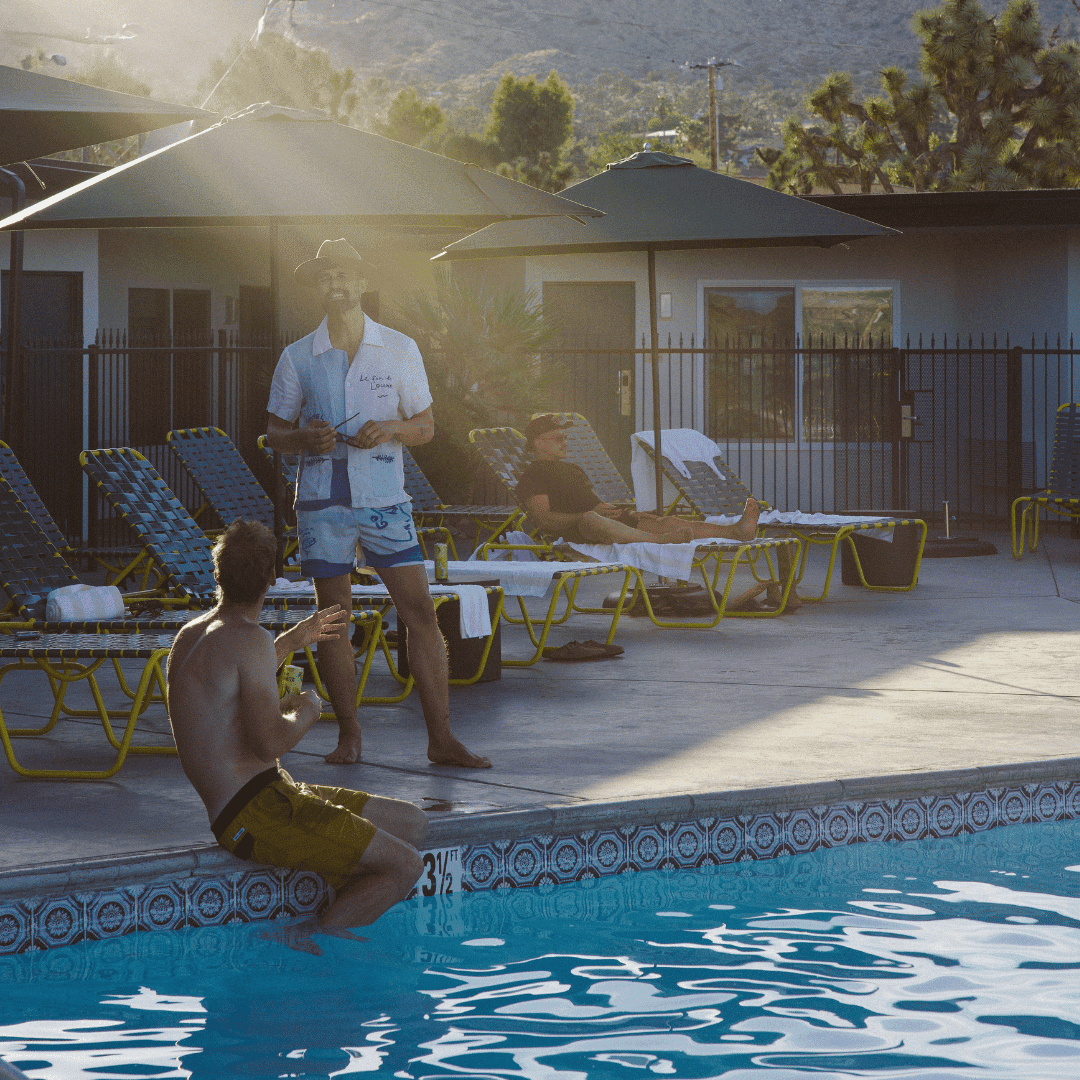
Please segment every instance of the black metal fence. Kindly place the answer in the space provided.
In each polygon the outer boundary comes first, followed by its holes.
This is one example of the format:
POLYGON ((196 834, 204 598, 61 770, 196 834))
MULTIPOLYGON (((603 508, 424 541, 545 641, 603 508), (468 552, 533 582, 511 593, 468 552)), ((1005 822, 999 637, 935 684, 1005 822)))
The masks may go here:
POLYGON ((232 334, 129 338, 124 331, 105 331, 89 346, 66 340, 34 340, 19 350, 13 371, 9 373, 10 405, 5 411, 6 437, 63 532, 72 540, 103 546, 128 543, 127 530, 98 495, 90 491, 77 464, 80 450, 88 448, 130 446, 144 454, 186 505, 195 511, 200 501, 188 475, 164 442, 167 431, 178 427, 216 426, 225 430, 259 477, 269 483, 269 472, 255 442, 265 430, 265 408, 273 366, 280 349, 271 349, 269 339, 240 340, 232 334))
MULTIPOLYGON (((665 428, 693 427, 714 439, 751 490, 779 508, 827 512, 878 509, 907 510, 938 519, 947 500, 952 513, 967 521, 1003 521, 1014 496, 1044 486, 1052 450, 1054 413, 1059 405, 1080 395, 1080 348, 1047 339, 1026 345, 945 338, 893 346, 887 341, 763 341, 759 338, 697 344, 694 339, 668 340, 659 350, 661 426, 665 428)), ((589 418, 624 472, 630 459, 625 431, 652 427, 651 350, 644 341, 637 349, 590 348, 549 351, 544 358, 573 372, 551 396, 551 407, 581 412, 589 418), (632 373, 635 390, 626 388, 626 373, 632 373)))
MULTIPOLYGON (((1044 487, 1052 452, 1054 414, 1059 404, 1080 398, 1080 347, 1046 339, 1025 345, 943 339, 905 343, 724 341, 705 344, 669 340, 659 351, 661 425, 694 428, 711 436, 753 492, 779 508, 818 511, 904 509, 939 520, 944 500, 963 521, 1004 521, 1014 495, 1044 487)), ((102 332, 90 347, 71 341, 33 341, 18 352, 5 411, 6 437, 66 535, 98 546, 125 542, 125 528, 86 486, 76 461, 81 448, 133 445, 150 459, 188 507, 197 509, 199 498, 163 440, 174 427, 215 426, 224 429, 268 488, 271 476, 255 440, 265 429, 265 405, 279 345, 227 335, 132 340, 116 331, 102 332)), ((559 364, 565 375, 551 393, 550 406, 587 415, 624 475, 629 475, 631 432, 652 426, 651 351, 644 343, 636 349, 588 348, 547 351, 543 362, 559 364)))

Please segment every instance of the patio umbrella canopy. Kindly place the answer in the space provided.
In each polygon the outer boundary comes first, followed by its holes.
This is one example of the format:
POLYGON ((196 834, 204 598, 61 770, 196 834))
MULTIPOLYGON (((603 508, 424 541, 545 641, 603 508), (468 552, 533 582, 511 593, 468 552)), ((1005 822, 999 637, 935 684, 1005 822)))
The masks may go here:
POLYGON ((215 120, 214 115, 200 109, 107 90, 16 68, 0 67, 0 166, 125 137, 192 119, 215 120))
POLYGON ((388 227, 427 226, 478 228, 507 217, 600 216, 599 211, 443 156, 333 122, 327 115, 259 104, 181 141, 129 162, 0 222, 0 229, 17 229, 248 226, 279 224, 315 224, 332 219, 339 228, 351 218, 364 224, 388 227))
POLYGON ((655 251, 737 247, 790 246, 828 246, 861 238, 894 234, 895 230, 745 181, 699 168, 686 159, 659 152, 644 151, 607 166, 607 170, 566 189, 566 193, 605 212, 605 216, 582 227, 563 220, 499 222, 449 245, 436 259, 468 259, 630 251, 647 251, 652 349, 652 382, 656 496, 657 508, 662 508, 661 444, 655 251))
MULTIPOLYGON (((327 115, 262 103, 177 142, 118 167, 1 220, 2 230, 150 228, 183 228, 217 226, 268 226, 271 238, 271 341, 278 337, 279 225, 307 226, 330 234, 364 226, 395 230, 423 228, 475 229, 504 218, 549 216, 598 217, 602 212, 452 159, 333 122, 327 115)), ((275 516, 281 553, 280 470, 275 466, 275 516)))

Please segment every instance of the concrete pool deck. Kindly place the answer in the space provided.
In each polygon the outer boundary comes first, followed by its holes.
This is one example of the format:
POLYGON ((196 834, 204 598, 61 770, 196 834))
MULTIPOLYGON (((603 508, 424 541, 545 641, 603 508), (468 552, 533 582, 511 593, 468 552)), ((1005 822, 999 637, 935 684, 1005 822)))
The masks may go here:
MULTIPOLYGON (((631 800, 643 814, 756 805, 818 790, 824 802, 899 785, 905 791, 1080 775, 1078 705, 1080 697, 1080 540, 1046 535, 1038 552, 1013 561, 1007 535, 979 531, 998 545, 998 556, 924 561, 919 585, 912 593, 873 593, 835 583, 829 600, 776 620, 727 619, 708 632, 659 630, 646 620, 623 618, 616 640, 627 653, 615 661, 504 668, 502 681, 453 690, 454 726, 467 745, 492 757, 496 767, 483 772, 427 765, 418 700, 364 709, 365 761, 353 767, 327 766, 321 758, 335 743, 336 726, 320 723, 282 763, 297 779, 356 787, 450 810, 432 813, 432 845, 482 836, 510 817, 538 831, 555 816, 582 821, 625 813, 631 800)), ((203 810, 174 757, 131 757, 111 781, 27 781, 0 764, 0 895, 68 887, 82 881, 76 863, 101 880, 152 876, 167 867, 211 867, 231 858, 213 844, 203 810)), ((112 757, 97 722, 64 720, 49 737, 16 740, 16 752, 29 766, 80 759, 98 768, 112 757)), ((0 688, 0 702, 10 725, 48 715, 51 700, 38 673, 12 672, 0 688)), ((577 616, 553 634, 553 643, 602 636, 601 617, 577 616)), ((503 656, 525 654, 524 630, 506 627, 503 656)), ((159 708, 138 729, 166 730, 159 708)), ((606 591, 603 579, 586 579, 591 596, 606 591)), ((806 584, 820 579, 822 568, 811 563, 806 584)))

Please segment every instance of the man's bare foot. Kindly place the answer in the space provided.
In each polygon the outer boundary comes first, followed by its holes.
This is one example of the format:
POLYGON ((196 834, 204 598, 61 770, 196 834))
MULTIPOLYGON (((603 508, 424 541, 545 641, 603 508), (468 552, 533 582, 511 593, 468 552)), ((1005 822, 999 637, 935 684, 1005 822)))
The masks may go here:
POLYGON ((429 737, 428 758, 433 764, 450 765, 482 769, 491 767, 490 759, 472 753, 455 737, 451 735, 437 741, 429 737))
POLYGON ((739 520, 732 528, 735 534, 734 539, 746 541, 753 539, 756 534, 759 516, 761 511, 760 504, 752 497, 748 497, 745 503, 743 514, 739 520))
POLYGON ((361 758, 361 733, 359 727, 340 731, 338 744, 334 751, 325 756, 324 760, 328 763, 335 764, 354 764, 361 758))
POLYGON ((266 930, 260 935, 262 939, 277 942, 297 951, 305 952, 317 956, 323 955, 323 951, 312 939, 312 935, 320 934, 362 942, 369 941, 366 937, 360 936, 345 928, 324 926, 315 919, 306 919, 296 923, 292 923, 266 930))

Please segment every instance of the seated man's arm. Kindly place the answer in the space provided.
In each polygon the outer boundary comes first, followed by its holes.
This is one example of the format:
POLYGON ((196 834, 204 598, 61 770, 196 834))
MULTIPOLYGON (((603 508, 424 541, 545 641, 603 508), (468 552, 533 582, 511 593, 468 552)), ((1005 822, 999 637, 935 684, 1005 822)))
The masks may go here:
POLYGON ((256 646, 243 650, 238 667, 239 683, 239 703, 238 714, 243 737, 253 752, 265 760, 275 759, 294 747, 321 714, 321 701, 313 691, 307 691, 279 700, 275 674, 277 665, 274 645, 268 634, 260 634, 256 646))
POLYGON ((348 624, 349 614, 341 605, 334 605, 317 612, 277 636, 274 641, 276 660, 276 668, 280 666, 289 654, 321 641, 337 638, 344 630, 348 624))
POLYGON ((550 502, 548 494, 536 494, 526 499, 523 504, 529 516, 543 531, 557 533, 577 526, 583 515, 579 513, 571 513, 554 511, 550 509, 550 502))

